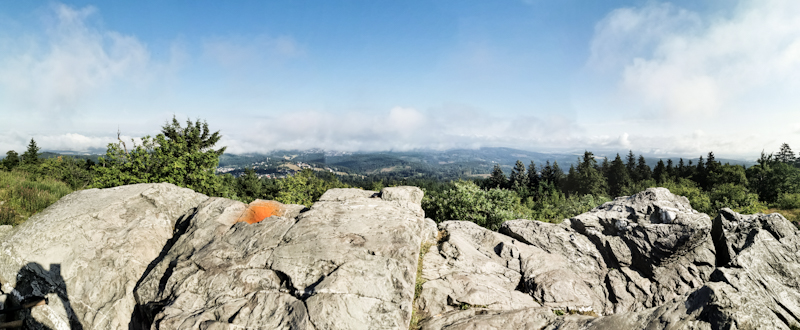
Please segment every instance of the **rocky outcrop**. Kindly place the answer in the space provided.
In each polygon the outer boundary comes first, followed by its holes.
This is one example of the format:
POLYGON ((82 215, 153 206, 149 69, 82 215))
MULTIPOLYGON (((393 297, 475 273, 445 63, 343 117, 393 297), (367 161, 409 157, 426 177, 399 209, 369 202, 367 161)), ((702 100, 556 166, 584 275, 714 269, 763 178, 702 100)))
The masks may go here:
POLYGON ((694 211, 685 198, 673 195, 663 188, 656 188, 628 197, 622 197, 559 224, 552 224, 526 220, 507 221, 498 234, 459 222, 446 222, 439 225, 446 234, 433 255, 426 255, 422 275, 427 280, 417 305, 428 314, 421 324, 422 329, 518 329, 522 328, 569 329, 736 329, 764 328, 785 329, 800 325, 800 252, 798 230, 780 215, 740 215, 726 209, 712 222, 707 215, 694 211), (472 304, 469 310, 458 309, 459 304, 475 294, 487 303, 521 295, 532 297, 537 307, 518 302, 508 305, 496 303, 472 304), (520 281, 516 287, 496 285, 506 282, 520 281), (460 274, 457 280, 440 274, 460 274))
POLYGON ((558 224, 527 220, 507 221, 497 233, 464 221, 445 221, 437 225, 425 217, 420 205, 423 191, 412 187, 386 188, 379 192, 350 189, 331 189, 309 209, 265 200, 246 204, 222 198, 211 198, 168 184, 145 184, 73 193, 16 228, 0 227, 0 308, 6 309, 40 297, 48 298, 44 305, 17 312, 1 322, 24 317, 28 329, 407 329, 414 309, 421 329, 795 329, 800 323, 800 231, 778 214, 741 215, 725 208, 714 220, 693 210, 687 200, 659 187, 611 202, 558 224), (421 247, 427 241, 433 244, 422 259, 421 279, 415 279, 421 247), (415 284, 421 285, 415 301, 415 284))
POLYGON ((407 327, 410 320, 417 262, 425 222, 418 212, 422 195, 417 187, 385 188, 380 194, 354 189, 336 189, 327 191, 311 209, 294 218, 274 216, 252 224, 235 221, 244 208, 232 201, 214 198, 199 206, 197 213, 184 224, 187 229, 150 272, 144 276, 135 293, 139 308, 134 320, 139 328, 168 329, 225 328, 229 326, 258 329, 346 329, 356 328, 395 329, 407 327))
POLYGON ((6 308, 33 297, 46 297, 49 303, 31 310, 33 317, 26 317, 26 328, 73 329, 119 329, 126 328, 135 305, 133 290, 152 260, 156 258, 173 233, 176 224, 190 215, 193 208, 206 199, 205 195, 169 184, 141 184, 107 189, 91 189, 70 194, 5 234, 0 241, 0 289, 6 296, 6 308))

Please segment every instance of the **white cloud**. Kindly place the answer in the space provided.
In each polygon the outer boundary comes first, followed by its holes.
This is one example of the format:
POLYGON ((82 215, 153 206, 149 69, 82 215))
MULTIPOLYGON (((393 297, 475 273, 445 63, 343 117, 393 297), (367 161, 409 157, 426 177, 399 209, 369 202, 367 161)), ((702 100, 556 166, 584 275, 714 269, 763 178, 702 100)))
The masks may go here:
POLYGON ((744 104, 758 104, 764 109, 772 111, 788 111, 787 105, 800 101, 796 91, 800 84, 800 19, 800 2, 789 0, 742 0, 729 15, 702 15, 668 4, 650 2, 642 7, 617 9, 608 14, 597 26, 591 45, 589 66, 602 72, 614 72, 618 74, 620 93, 633 107, 655 110, 666 117, 677 118, 700 116, 707 118, 742 108, 744 104))
POLYGON ((395 107, 382 113, 354 112, 338 114, 315 111, 295 112, 251 121, 247 129, 237 128, 223 128, 221 145, 229 146, 228 152, 237 153, 283 149, 297 149, 320 148, 349 151, 364 150, 407 150, 423 148, 441 149, 456 148, 472 148, 484 146, 508 146, 531 149, 539 148, 548 149, 568 146, 581 138, 576 135, 578 129, 572 121, 559 117, 540 118, 528 116, 495 117, 467 107, 449 105, 427 111, 404 107, 395 107))
POLYGON ((49 27, 40 35, 29 34, 12 38, 9 49, 0 58, 0 93, 11 99, 18 108, 53 113, 73 110, 95 92, 116 81, 124 80, 136 82, 147 78, 147 74, 151 71, 150 54, 146 46, 136 38, 113 31, 101 29, 89 22, 97 11, 93 6, 77 9, 61 4, 53 4, 45 20, 49 27))
MULTIPOLYGON (((4 154, 9 150, 14 150, 21 154, 26 150, 29 143, 32 137, 38 146, 44 151, 68 151, 98 153, 105 153, 108 144, 117 142, 117 136, 92 136, 76 133, 54 134, 25 136, 11 132, 5 132, 0 135, 0 153, 4 154)), ((139 137, 133 137, 125 135, 119 136, 129 147, 133 146, 132 138, 137 143, 142 142, 139 137)))

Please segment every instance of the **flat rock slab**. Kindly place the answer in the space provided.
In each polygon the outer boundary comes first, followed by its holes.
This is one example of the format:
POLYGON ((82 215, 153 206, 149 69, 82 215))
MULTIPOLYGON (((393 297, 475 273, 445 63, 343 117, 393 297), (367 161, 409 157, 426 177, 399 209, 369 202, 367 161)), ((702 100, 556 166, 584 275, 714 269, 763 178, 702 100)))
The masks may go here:
POLYGON ((271 217, 254 224, 236 223, 234 214, 244 212, 245 206, 222 200, 210 200, 199 207, 196 216, 187 220, 186 229, 136 288, 137 312, 134 322, 138 328, 163 329, 189 328, 316 329, 406 329, 410 321, 418 254, 423 237, 427 235, 426 222, 419 211, 420 190, 412 187, 386 188, 380 193, 355 189, 334 189, 327 192, 310 209, 294 218, 271 217))
POLYGON ((120 329, 127 328, 135 305, 133 289, 151 261, 158 256, 166 242, 172 237, 175 224, 192 213, 192 209, 208 197, 170 184, 138 184, 108 189, 89 189, 70 194, 6 233, 0 240, 0 288, 14 303, 34 297, 48 297, 48 304, 33 309, 26 321, 26 328, 35 329, 120 329))

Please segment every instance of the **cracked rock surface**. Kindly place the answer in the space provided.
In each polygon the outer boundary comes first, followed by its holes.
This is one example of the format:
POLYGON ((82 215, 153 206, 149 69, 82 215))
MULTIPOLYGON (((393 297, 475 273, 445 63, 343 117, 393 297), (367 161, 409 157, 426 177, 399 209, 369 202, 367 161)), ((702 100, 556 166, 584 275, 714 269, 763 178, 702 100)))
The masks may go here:
POLYGON ((245 204, 223 199, 211 199, 199 206, 195 215, 185 225, 186 229, 136 288, 137 312, 134 318, 137 328, 164 329, 216 328, 281 329, 406 329, 410 320, 418 255, 426 223, 420 212, 421 190, 411 187, 384 188, 381 194, 355 189, 334 189, 327 192, 310 209, 294 218, 271 217, 255 224, 233 223, 245 204))
POLYGON ((0 308, 5 310, 36 298, 47 298, 46 304, 24 311, 0 315, 0 322, 25 318, 25 329, 408 329, 413 307, 422 318, 417 326, 426 329, 800 329, 800 231, 779 214, 742 215, 725 208, 713 219, 692 209, 687 200, 657 187, 629 197, 622 197, 559 224, 527 220, 507 221, 497 233, 464 221, 447 221, 436 225, 420 210, 421 190, 413 187, 393 187, 377 192, 354 189, 331 189, 307 211, 298 205, 275 205, 289 211, 262 220, 240 221, 251 205, 221 198, 212 198, 169 184, 142 184, 106 189, 91 189, 70 194, 16 228, 0 227, 0 308), (414 302, 415 286, 420 244, 435 241, 423 259, 421 293, 414 302))
POLYGON ((135 304, 133 289, 151 261, 157 257, 165 244, 173 235, 173 229, 178 221, 192 211, 195 206, 207 199, 207 196, 169 184, 138 184, 108 189, 89 189, 70 194, 18 226, 6 231, 0 241, 0 289, 4 295, 6 307, 12 307, 22 300, 38 297, 48 297, 48 304, 34 308, 29 312, 33 317, 26 318, 25 329, 127 329, 135 304))
POLYGON ((423 265, 423 278, 427 280, 417 305, 424 317, 420 324, 422 329, 753 329, 759 328, 786 329, 800 326, 800 234, 789 221, 777 214, 741 215, 725 208, 713 221, 706 215, 693 210, 686 199, 661 188, 652 188, 635 195, 620 198, 558 224, 526 220, 507 221, 497 234, 466 222, 452 221, 441 223, 438 228, 447 234, 426 254, 423 265))

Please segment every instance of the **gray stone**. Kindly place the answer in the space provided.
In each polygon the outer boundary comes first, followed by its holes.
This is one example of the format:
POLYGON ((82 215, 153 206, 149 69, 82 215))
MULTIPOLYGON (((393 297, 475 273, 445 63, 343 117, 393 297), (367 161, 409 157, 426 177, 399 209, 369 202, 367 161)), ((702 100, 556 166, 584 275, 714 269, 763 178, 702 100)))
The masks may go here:
POLYGON ((518 290, 522 276, 520 272, 520 259, 522 255, 529 255, 543 252, 527 246, 505 236, 481 227, 471 222, 459 221, 447 221, 440 224, 439 228, 443 231, 444 236, 437 246, 432 246, 424 258, 423 263, 422 278, 426 281, 423 285, 421 294, 417 301, 417 307, 424 312, 424 316, 435 319, 444 313, 470 307, 500 310, 539 306, 532 297, 518 290))
POLYGON ((629 197, 621 197, 557 225, 533 221, 517 220, 504 223, 500 232, 561 257, 565 266, 540 275, 525 273, 526 285, 533 290, 534 297, 550 306, 569 309, 590 310, 602 315, 641 310, 656 306, 701 287, 709 278, 715 267, 715 247, 710 235, 712 222, 707 216, 692 209, 686 198, 674 195, 664 188, 652 188, 629 197))
POLYGON ((418 255, 425 231, 425 222, 413 206, 421 192, 418 188, 400 187, 385 195, 356 189, 334 189, 327 192, 308 210, 295 218, 272 217, 251 225, 220 220, 225 212, 242 207, 225 200, 212 200, 199 207, 196 215, 187 221, 186 230, 135 290, 139 311, 135 321, 137 328, 166 329, 214 326, 218 328, 239 327, 302 329, 406 329, 410 320, 418 255))
POLYGON ((14 228, 10 225, 0 225, 0 240, 2 240, 3 236, 4 236, 10 232, 14 228))
POLYGON ((0 289, 17 305, 20 300, 35 297, 49 297, 47 305, 34 308, 26 322, 28 328, 67 329, 71 326, 89 329, 116 329, 127 328, 135 304, 133 289, 151 261, 157 257, 165 244, 172 236, 176 224, 207 196, 169 184, 140 184, 107 189, 89 189, 70 194, 7 233, 0 241, 0 289))

